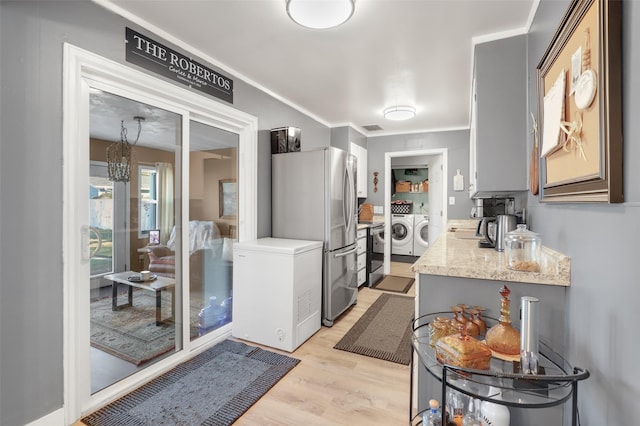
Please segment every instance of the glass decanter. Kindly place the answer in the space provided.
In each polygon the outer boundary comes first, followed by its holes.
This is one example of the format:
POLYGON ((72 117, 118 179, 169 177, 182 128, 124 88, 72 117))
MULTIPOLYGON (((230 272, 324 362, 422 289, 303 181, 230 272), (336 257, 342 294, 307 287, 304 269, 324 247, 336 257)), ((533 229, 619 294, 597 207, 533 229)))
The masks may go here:
POLYGON ((512 355, 520 355, 520 333, 511 325, 510 312, 510 301, 509 299, 510 289, 504 284, 500 291, 502 297, 499 323, 490 328, 486 334, 486 342, 490 349, 501 354, 512 355))

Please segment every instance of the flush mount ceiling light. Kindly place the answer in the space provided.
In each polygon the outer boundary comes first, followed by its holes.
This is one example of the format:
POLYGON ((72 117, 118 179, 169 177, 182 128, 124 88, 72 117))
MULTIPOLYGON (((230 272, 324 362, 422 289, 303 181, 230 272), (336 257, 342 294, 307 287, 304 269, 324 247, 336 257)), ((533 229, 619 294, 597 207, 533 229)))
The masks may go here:
POLYGON ((336 27, 347 21, 353 14, 355 7, 355 0, 286 0, 286 10, 291 19, 302 26, 313 29, 324 29, 336 27))
POLYGON ((406 120, 412 118, 416 115, 416 111, 415 107, 409 106, 394 106, 385 109, 383 113, 385 118, 391 120, 395 121, 399 121, 406 120))

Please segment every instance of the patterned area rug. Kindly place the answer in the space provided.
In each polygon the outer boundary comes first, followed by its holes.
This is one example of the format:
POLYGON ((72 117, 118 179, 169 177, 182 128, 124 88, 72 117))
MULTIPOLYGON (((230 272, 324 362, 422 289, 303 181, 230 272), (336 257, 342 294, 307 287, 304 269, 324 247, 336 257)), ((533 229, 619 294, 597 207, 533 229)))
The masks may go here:
MULTIPOLYGON (((175 346, 175 322, 168 322, 158 326, 155 322, 155 294, 149 291, 136 289, 133 293, 133 306, 124 308, 116 311, 112 311, 112 300, 110 296, 93 301, 90 308, 91 312, 90 338, 91 346, 118 357, 134 364, 139 365, 167 352, 173 350, 175 346)), ((171 294, 162 293, 162 318, 167 318, 171 316, 171 294)), ((191 335, 196 336, 198 332, 194 322, 197 318, 198 309, 193 308, 191 314, 191 335)), ((126 303, 126 294, 119 296, 119 304, 126 303)))
POLYGON ((401 364, 409 365, 411 353, 411 329, 415 308, 414 298, 410 297, 383 293, 335 346, 334 348, 401 364))
POLYGON ((296 359, 230 340, 227 340, 183 363, 172 370, 98 411, 82 419, 83 423, 90 426, 136 425, 230 425, 235 421, 283 377, 301 361, 296 359))

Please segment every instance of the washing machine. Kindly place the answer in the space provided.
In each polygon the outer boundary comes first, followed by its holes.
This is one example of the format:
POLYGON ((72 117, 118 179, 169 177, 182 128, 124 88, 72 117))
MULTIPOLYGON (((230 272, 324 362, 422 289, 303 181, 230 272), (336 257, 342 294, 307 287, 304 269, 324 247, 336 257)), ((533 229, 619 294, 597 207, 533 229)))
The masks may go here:
POLYGON ((413 239, 414 215, 410 214, 392 214, 392 249, 391 253, 395 255, 413 255, 413 239))
POLYGON ((413 243, 413 256, 421 256, 426 250, 429 246, 429 236, 428 231, 429 219, 428 215, 414 215, 413 243))

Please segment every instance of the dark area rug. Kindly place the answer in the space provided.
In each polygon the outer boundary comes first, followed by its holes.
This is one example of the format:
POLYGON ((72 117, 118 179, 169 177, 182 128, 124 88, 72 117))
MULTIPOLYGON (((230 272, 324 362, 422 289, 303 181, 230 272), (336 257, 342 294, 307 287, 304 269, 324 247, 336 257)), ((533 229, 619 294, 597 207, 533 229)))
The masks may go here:
POLYGON ((300 362, 300 360, 230 340, 226 340, 191 359, 145 385, 94 413, 82 419, 85 424, 91 426, 136 425, 230 425, 235 421, 283 377, 300 362))
POLYGON ((393 255, 392 253, 391 257, 391 261, 396 262, 406 263, 410 263, 412 264, 416 262, 420 257, 416 256, 404 255, 393 255))
POLYGON ((412 278, 401 277, 388 275, 381 280, 372 287, 374 289, 394 292, 403 293, 407 293, 411 287, 415 280, 412 278))
POLYGON ((380 296, 334 347, 334 348, 342 350, 406 365, 410 364, 411 348, 411 326, 415 308, 414 298, 405 296, 382 293, 380 296))
MULTIPOLYGON (((133 294, 133 305, 113 312, 111 296, 103 297, 91 302, 90 310, 91 314, 90 337, 91 346, 132 363, 139 365, 167 352, 173 350, 175 346, 175 323, 169 322, 157 326, 155 320, 155 296, 153 292, 136 289, 133 294)), ((167 318, 171 316, 171 295, 163 291, 162 298, 162 317, 167 318)), ((197 328, 196 324, 198 309, 192 307, 191 318, 191 336, 197 336, 197 328)), ((126 302, 126 293, 119 296, 119 304, 126 302)))

